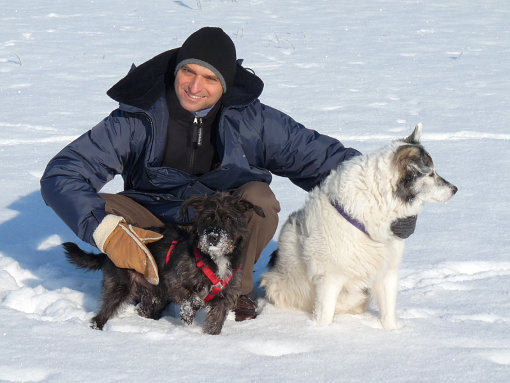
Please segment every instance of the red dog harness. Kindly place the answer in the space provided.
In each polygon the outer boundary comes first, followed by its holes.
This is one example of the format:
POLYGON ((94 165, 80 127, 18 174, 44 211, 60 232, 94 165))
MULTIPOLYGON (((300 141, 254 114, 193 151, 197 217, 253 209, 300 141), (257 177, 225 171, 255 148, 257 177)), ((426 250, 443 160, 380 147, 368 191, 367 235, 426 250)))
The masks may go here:
POLYGON ((168 264, 170 260, 171 254, 174 249, 178 243, 178 241, 172 241, 169 249, 166 256, 166 264, 168 264))
MULTIPOLYGON (((222 280, 213 272, 211 268, 206 265, 201 258, 201 254, 199 249, 195 245, 194 250, 194 254, 196 262, 197 267, 200 268, 211 282, 212 286, 208 295, 204 298, 204 302, 207 302, 211 300, 218 294, 226 287, 233 277, 235 272, 242 268, 240 266, 232 272, 226 279, 222 280)), ((172 241, 171 245, 167 253, 166 258, 166 264, 168 264, 170 260, 171 254, 174 249, 178 243, 178 241, 172 241)))

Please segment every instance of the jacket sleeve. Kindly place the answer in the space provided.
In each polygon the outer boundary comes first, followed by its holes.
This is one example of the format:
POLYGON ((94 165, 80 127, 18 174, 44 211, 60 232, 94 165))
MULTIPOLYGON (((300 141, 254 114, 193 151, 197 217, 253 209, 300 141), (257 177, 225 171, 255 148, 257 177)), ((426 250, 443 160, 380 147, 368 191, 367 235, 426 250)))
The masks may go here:
POLYGON ((145 129, 135 129, 136 119, 131 118, 128 113, 117 110, 96 126, 65 147, 49 162, 41 179, 41 192, 44 200, 71 229, 81 239, 95 246, 92 236, 95 229, 105 216, 105 202, 98 194, 99 190, 117 174, 121 174, 128 163, 133 152, 131 146, 133 142, 143 142, 145 137, 133 137, 136 131, 145 133, 145 129))
POLYGON ((337 140, 331 137, 306 128, 284 113, 262 104, 262 128, 265 153, 265 166, 274 174, 289 178, 292 182, 305 190, 309 191, 318 184, 334 169, 342 162, 352 157, 360 154, 357 150, 345 147, 337 140))

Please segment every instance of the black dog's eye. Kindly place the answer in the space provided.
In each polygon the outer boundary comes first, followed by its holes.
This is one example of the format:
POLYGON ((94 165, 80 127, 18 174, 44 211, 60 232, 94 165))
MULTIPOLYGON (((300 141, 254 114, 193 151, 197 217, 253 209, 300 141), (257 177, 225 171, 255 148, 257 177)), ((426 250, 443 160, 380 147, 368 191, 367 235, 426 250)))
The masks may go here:
POLYGON ((205 216, 204 221, 208 223, 212 222, 214 220, 214 216, 210 215, 206 215, 208 216, 205 216))
POLYGON ((235 221, 233 217, 231 217, 227 216, 223 218, 224 223, 228 224, 232 224, 236 222, 235 221))

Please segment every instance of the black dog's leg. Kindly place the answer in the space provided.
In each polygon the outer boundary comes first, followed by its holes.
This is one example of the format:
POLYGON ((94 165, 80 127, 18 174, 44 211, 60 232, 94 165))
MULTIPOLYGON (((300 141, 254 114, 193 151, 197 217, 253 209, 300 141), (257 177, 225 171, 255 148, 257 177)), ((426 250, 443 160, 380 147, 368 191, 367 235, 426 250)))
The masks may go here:
MULTIPOLYGON (((172 300, 176 302, 180 305, 180 319, 188 325, 192 324, 198 310, 203 307, 204 303, 203 299, 193 292, 193 286, 189 286, 181 278, 175 278, 171 280, 167 280, 168 291, 172 291, 172 300)), ((194 268, 197 266, 193 265, 191 266, 194 268)))
POLYGON ((91 327, 94 329, 102 330, 104 326, 109 319, 116 314, 118 310, 125 301, 125 297, 129 296, 129 288, 126 288, 126 286, 119 286, 119 289, 114 294, 118 294, 116 298, 102 304, 101 308, 97 315, 92 318, 91 323, 91 327))
POLYGON ((116 314, 118 310, 130 295, 130 285, 125 280, 121 280, 116 277, 109 276, 105 273, 104 278, 103 287, 102 302, 100 310, 96 316, 91 319, 91 328, 102 330, 107 321, 114 315, 116 314))
POLYGON ((215 335, 220 334, 229 311, 233 310, 239 297, 239 293, 241 284, 242 273, 236 273, 234 277, 230 282, 226 289, 222 291, 221 295, 217 296, 209 302, 210 309, 206 318, 206 323, 204 327, 204 332, 208 334, 215 335))
POLYGON ((221 331, 227 316, 229 310, 229 306, 226 300, 218 297, 214 298, 215 302, 211 304, 210 309, 206 317, 206 322, 204 328, 204 332, 211 335, 218 335, 221 331))

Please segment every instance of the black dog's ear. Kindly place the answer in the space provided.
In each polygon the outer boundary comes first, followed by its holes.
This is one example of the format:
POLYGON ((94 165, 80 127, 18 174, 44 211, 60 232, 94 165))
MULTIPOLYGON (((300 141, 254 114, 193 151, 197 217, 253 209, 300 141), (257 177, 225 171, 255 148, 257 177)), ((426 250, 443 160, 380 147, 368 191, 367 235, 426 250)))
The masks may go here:
POLYGON ((261 217, 265 218, 265 214, 262 208, 256 205, 252 205, 253 207, 254 212, 261 217))
POLYGON ((245 211, 247 211, 251 209, 258 215, 261 217, 265 218, 265 216, 264 212, 262 208, 258 206, 253 204, 250 202, 246 200, 241 200, 241 202, 244 206, 245 207, 245 211))
POLYGON ((182 220, 186 214, 189 207, 191 207, 195 210, 197 210, 203 207, 204 201, 207 196, 208 195, 198 195, 190 198, 184 201, 180 209, 179 218, 178 216, 179 221, 183 221, 182 220))

